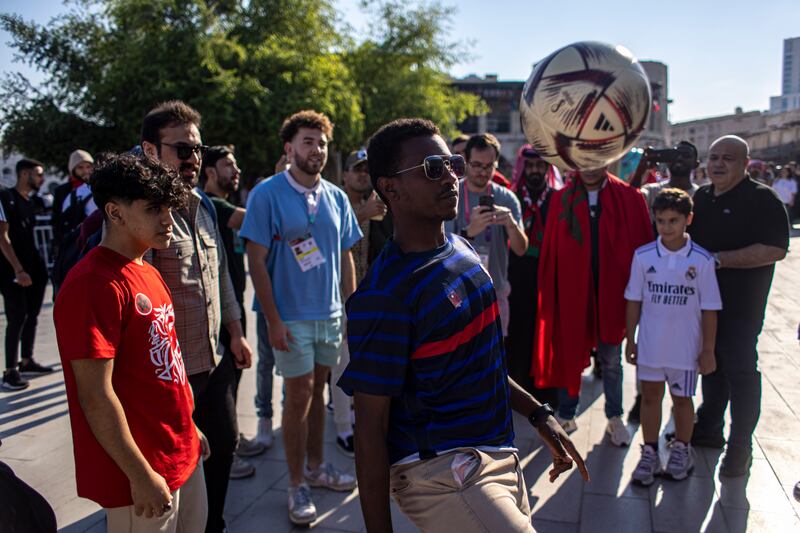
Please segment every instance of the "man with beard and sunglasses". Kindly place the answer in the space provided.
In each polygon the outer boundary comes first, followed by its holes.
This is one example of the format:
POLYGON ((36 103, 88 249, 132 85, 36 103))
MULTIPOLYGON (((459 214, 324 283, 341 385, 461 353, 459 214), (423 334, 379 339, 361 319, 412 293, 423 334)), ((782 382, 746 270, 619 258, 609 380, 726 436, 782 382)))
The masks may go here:
POLYGON ((43 164, 32 159, 21 159, 16 165, 17 182, 15 187, 0 191, 0 284, 7 321, 5 340, 6 369, 3 375, 2 388, 9 390, 22 390, 30 385, 20 374, 34 375, 50 373, 53 369, 41 365, 32 359, 37 325, 47 283, 47 268, 35 244, 34 231, 36 216, 44 212, 44 203, 37 193, 42 186, 44 173, 43 164), (20 347, 22 360, 20 365, 18 359, 20 347))
POLYGON ((514 171, 512 189, 516 194, 522 208, 522 220, 523 228, 528 237, 528 247, 523 255, 509 254, 508 279, 512 289, 509 299, 509 324, 506 345, 510 377, 540 401, 556 405, 558 400, 557 389, 539 389, 535 387, 531 372, 531 356, 533 348, 537 301, 537 278, 540 250, 544 234, 550 197, 554 191, 561 186, 561 178, 557 169, 542 158, 531 145, 526 144, 519 149, 514 171))
POLYGON ((521 226, 520 204, 512 191, 491 181, 500 153, 500 142, 490 134, 479 134, 471 137, 465 148, 467 166, 465 178, 460 181, 458 215, 455 219, 445 222, 445 230, 459 235, 469 240, 480 256, 484 266, 491 276, 498 298, 503 336, 507 335, 509 320, 508 300, 511 288, 507 278, 509 249, 516 255, 524 255, 528 246, 528 238, 521 226))
POLYGON ((258 184, 248 196, 246 215, 240 234, 246 240, 250 271, 256 295, 255 308, 264 315, 277 371, 284 377, 285 395, 282 423, 284 446, 289 471, 288 502, 289 520, 296 524, 311 524, 317 516, 309 485, 339 491, 351 491, 355 486, 355 478, 324 461, 323 446, 325 409, 323 391, 330 371, 338 362, 343 330, 342 301, 348 298, 355 288, 355 269, 351 248, 363 237, 345 191, 323 179, 321 173, 327 161, 328 143, 332 136, 333 126, 326 115, 305 109, 284 120, 280 133, 290 165, 288 169, 258 184))
POLYGON ((390 492, 402 511, 421 531, 472 531, 533 532, 526 486, 515 443, 511 409, 529 418, 553 456, 552 481, 576 463, 585 480, 589 479, 582 457, 552 416, 552 409, 540 403, 508 377, 496 298, 492 280, 468 240, 444 230, 444 222, 457 217, 459 198, 458 178, 466 171, 463 156, 451 155, 436 125, 425 119, 400 119, 381 127, 369 142, 368 158, 371 181, 394 216, 394 234, 347 305, 348 338, 351 360, 338 385, 354 397, 356 413, 355 449, 362 510, 368 532, 391 532, 390 492))
POLYGON ((241 313, 231 279, 223 242, 218 229, 216 214, 210 200, 197 187, 201 158, 206 147, 202 144, 199 130, 201 118, 199 113, 184 102, 175 100, 162 103, 149 112, 143 120, 141 145, 143 154, 178 170, 186 186, 191 188, 185 207, 173 213, 173 237, 167 249, 149 251, 144 257, 160 272, 172 294, 175 310, 175 325, 189 379, 195 398, 194 421, 208 439, 212 455, 205 461, 204 469, 208 500, 208 520, 205 532, 222 532, 225 528, 223 514, 226 492, 238 434, 238 428, 234 398, 237 369, 250 367, 252 355, 241 324, 241 313), (220 330, 223 325, 230 335, 230 344, 219 363, 215 360, 220 330))

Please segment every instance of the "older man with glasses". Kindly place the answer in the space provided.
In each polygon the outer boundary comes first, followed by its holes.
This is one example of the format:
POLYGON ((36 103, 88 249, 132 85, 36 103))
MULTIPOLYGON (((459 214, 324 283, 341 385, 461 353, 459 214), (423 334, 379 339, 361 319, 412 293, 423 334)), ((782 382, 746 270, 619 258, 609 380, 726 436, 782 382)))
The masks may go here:
POLYGON ((508 335, 509 307, 508 300, 511 289, 507 275, 509 255, 509 244, 514 253, 520 257, 528 249, 528 238, 522 227, 520 203, 513 192, 491 181, 496 168, 500 152, 500 143, 492 134, 479 134, 470 138, 466 147, 466 177, 460 180, 458 214, 456 218, 445 223, 445 231, 460 235, 469 240, 480 256, 483 266, 491 275, 497 295, 504 338, 508 335))

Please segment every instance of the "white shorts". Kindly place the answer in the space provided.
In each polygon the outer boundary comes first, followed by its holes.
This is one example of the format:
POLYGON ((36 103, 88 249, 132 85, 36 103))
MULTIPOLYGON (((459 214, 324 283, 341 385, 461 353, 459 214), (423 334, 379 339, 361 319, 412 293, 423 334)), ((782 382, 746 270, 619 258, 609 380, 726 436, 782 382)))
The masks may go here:
POLYGON ((639 381, 662 382, 667 382, 670 392, 673 396, 684 397, 694 397, 696 390, 698 372, 695 370, 690 370, 667 368, 650 367, 641 365, 637 365, 637 378, 639 381))

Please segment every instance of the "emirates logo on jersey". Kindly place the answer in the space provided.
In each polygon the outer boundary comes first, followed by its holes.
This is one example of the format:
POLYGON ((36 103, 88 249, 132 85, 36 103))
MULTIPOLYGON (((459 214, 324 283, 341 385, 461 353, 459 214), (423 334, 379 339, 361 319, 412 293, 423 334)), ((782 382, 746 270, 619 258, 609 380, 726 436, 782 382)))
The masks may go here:
POLYGON ((156 368, 156 374, 157 378, 165 381, 178 383, 182 385, 186 383, 186 375, 180 347, 174 330, 175 326, 175 317, 172 304, 165 304, 154 309, 153 320, 149 329, 150 343, 149 353, 151 362, 156 368))
POLYGON ((694 266, 689 266, 685 274, 686 280, 690 281, 695 279, 697 275, 696 267, 694 266))

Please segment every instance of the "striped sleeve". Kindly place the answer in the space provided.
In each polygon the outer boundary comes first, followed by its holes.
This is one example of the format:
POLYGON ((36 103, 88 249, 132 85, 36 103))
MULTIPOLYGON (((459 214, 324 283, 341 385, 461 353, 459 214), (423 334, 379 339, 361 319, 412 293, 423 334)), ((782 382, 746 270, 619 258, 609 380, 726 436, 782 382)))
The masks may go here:
POLYGON ((347 302, 347 339, 350 355, 350 362, 337 384, 347 395, 352 395, 355 391, 382 396, 399 396, 404 389, 406 373, 410 355, 410 335, 412 320, 411 312, 400 298, 383 291, 369 290, 358 292, 347 302))

